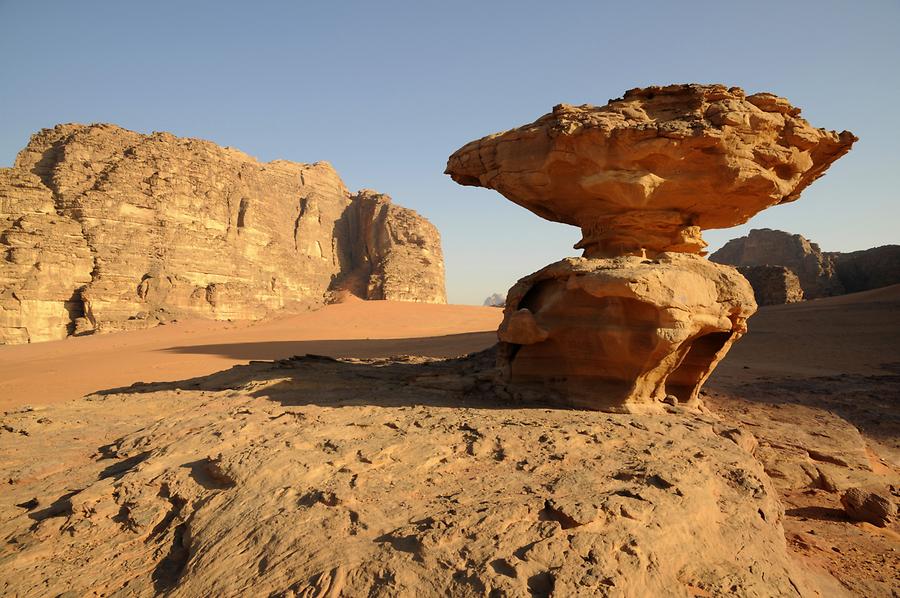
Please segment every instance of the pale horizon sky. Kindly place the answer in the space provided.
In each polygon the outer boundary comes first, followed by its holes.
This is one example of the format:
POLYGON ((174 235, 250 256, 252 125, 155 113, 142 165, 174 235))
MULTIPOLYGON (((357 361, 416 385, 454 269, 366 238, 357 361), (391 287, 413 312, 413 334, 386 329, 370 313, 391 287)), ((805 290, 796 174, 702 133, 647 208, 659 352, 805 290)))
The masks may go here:
POLYGON ((448 155, 470 140, 531 122, 559 103, 602 105, 633 87, 684 82, 719 83, 782 95, 801 108, 813 126, 854 132, 861 140, 796 202, 766 210, 742 227, 705 232, 711 251, 754 228, 774 228, 804 235, 828 251, 849 251, 900 242, 900 35, 900 1, 759 1, 751 3, 657 1, 626 4, 599 2, 339 2, 308 4, 296 2, 16 2, 0 0, 0 166, 9 166, 34 132, 64 122, 109 122, 141 132, 165 131, 236 147, 261 160, 330 161, 351 190, 372 187, 429 218, 442 232, 450 302, 479 304, 493 292, 505 293, 515 280, 576 251, 579 229, 542 220, 493 191, 455 185, 443 172, 448 155))

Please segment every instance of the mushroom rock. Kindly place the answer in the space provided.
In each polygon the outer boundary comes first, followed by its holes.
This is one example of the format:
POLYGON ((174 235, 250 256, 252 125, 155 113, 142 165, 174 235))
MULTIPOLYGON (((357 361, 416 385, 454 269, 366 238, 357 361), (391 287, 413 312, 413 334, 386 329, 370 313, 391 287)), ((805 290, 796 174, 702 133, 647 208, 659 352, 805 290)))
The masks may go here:
POLYGON ((787 100, 766 92, 748 96, 738 87, 689 84, 635 89, 601 107, 560 105, 533 123, 469 143, 450 156, 446 171, 456 183, 491 188, 545 219, 580 226, 584 238, 574 247, 583 250, 583 258, 568 258, 520 280, 509 293, 500 330, 499 367, 506 379, 527 394, 529 387, 558 403, 608 411, 639 411, 660 409, 663 401, 697 405, 700 387, 734 342, 746 331, 746 320, 756 309, 752 288, 735 269, 705 260, 702 229, 738 226, 766 207, 794 200, 857 140, 851 132, 838 133, 812 127, 787 100))
POLYGON ((581 226, 584 237, 575 248, 584 249, 585 256, 652 255, 667 251, 699 253, 705 248, 700 229, 732 227, 741 224, 766 207, 796 200, 802 191, 850 148, 857 137, 846 131, 840 134, 811 127, 787 100, 764 92, 748 96, 738 87, 692 84, 629 90, 623 98, 599 107, 560 105, 531 124, 471 142, 450 156, 446 171, 456 183, 490 188, 546 219, 581 226))

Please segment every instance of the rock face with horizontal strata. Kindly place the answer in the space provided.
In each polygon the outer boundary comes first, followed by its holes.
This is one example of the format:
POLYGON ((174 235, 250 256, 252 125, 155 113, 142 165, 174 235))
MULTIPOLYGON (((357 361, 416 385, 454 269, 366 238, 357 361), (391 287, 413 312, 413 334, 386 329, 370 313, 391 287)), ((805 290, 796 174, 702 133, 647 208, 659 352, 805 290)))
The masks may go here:
POLYGON ((801 235, 770 229, 754 229, 746 236, 731 240, 710 256, 710 260, 718 263, 732 265, 737 267, 774 265, 786 267, 795 273, 799 279, 805 298, 810 299, 843 294, 844 288, 838 275, 834 259, 831 255, 822 252, 817 244, 810 241, 801 235))
POLYGON ((9 169, 0 171, 0 344, 59 339, 71 334, 141 328, 177 317, 253 320, 279 310, 307 309, 322 302, 326 291, 335 290, 350 272, 365 271, 369 280, 363 288, 353 288, 363 298, 446 303, 440 238, 435 227, 413 211, 393 205, 382 195, 377 211, 365 207, 374 202, 367 191, 353 197, 329 163, 304 164, 278 160, 264 164, 239 151, 200 140, 179 138, 167 133, 141 134, 110 125, 66 125, 38 132, 9 169))
POLYGON ((747 95, 737 87, 689 84, 635 89, 601 107, 560 105, 531 124, 471 142, 450 156, 446 171, 458 184, 488 187, 544 218, 581 227, 584 258, 563 260, 519 281, 509 293, 499 333, 498 365, 502 375, 523 397, 530 394, 562 404, 609 411, 661 410, 664 402, 696 405, 700 387, 731 346, 746 331, 746 319, 757 309, 749 283, 732 268, 704 260, 701 229, 737 226, 767 207, 793 200, 854 144, 855 135, 813 128, 787 100, 768 93, 747 95))
POLYGON ((803 291, 797 276, 792 270, 783 266, 769 265, 762 265, 758 266, 744 266, 738 267, 738 271, 746 278, 753 288, 754 296, 758 305, 775 305, 799 302, 803 300, 803 291))

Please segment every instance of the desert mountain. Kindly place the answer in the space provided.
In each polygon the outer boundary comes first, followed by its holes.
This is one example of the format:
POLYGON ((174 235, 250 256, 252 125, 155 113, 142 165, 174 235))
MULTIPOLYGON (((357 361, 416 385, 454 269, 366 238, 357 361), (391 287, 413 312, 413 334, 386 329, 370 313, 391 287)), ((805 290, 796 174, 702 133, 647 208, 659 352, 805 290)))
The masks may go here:
POLYGON ((839 277, 846 291, 850 293, 880 288, 900 283, 900 245, 886 245, 863 250, 845 253, 832 252, 828 254, 835 260, 839 277))
POLYGON ((709 257, 711 261, 737 266, 750 281, 761 304, 785 303, 799 300, 790 275, 779 274, 776 270, 763 268, 776 266, 786 268, 799 278, 803 298, 810 299, 876 289, 900 283, 900 245, 887 245, 849 253, 821 251, 819 245, 800 235, 772 229, 754 229, 746 236, 731 240, 709 257))
POLYGON ((747 236, 731 240, 717 251, 710 255, 710 261, 737 266, 752 266, 775 265, 787 267, 795 273, 799 279, 804 297, 809 299, 844 294, 844 289, 837 274, 833 258, 820 250, 819 246, 800 235, 772 229, 753 229, 747 236))
POLYGON ((19 154, 13 167, 0 171, 0 343, 19 343, 58 339, 73 334, 141 328, 182 316, 253 321, 275 311, 305 309, 324 302, 329 291, 349 290, 362 298, 445 303, 444 267, 439 234, 433 225, 413 211, 393 204, 388 196, 367 190, 351 195, 330 163, 301 164, 282 160, 262 163, 242 152, 203 140, 179 138, 165 132, 145 135, 107 124, 85 125, 69 124, 39 131, 19 154))
POLYGON ((484 300, 483 306, 498 307, 504 306, 505 302, 505 295, 500 293, 493 293, 484 300))

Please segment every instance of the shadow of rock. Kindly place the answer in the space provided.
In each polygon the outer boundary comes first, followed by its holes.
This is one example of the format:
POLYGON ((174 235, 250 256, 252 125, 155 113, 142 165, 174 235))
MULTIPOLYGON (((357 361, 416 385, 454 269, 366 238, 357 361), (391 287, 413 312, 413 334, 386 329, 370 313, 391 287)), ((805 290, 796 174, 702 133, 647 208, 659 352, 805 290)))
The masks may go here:
POLYGON ((70 515, 72 510, 71 498, 81 492, 81 488, 76 490, 67 492, 56 499, 46 508, 28 513, 28 517, 34 521, 39 522, 52 517, 62 517, 70 515))
POLYGON ((483 349, 496 342, 496 331, 487 331, 429 337, 386 339, 365 339, 253 342, 200 345, 175 347, 164 350, 171 353, 216 355, 233 359, 266 360, 282 359, 292 355, 317 354, 335 357, 370 358, 397 355, 414 355, 438 358, 446 358, 459 356, 483 349))
POLYGON ((113 478, 117 480, 121 478, 126 473, 147 459, 150 455, 150 451, 144 451, 130 457, 124 459, 106 467, 98 476, 99 479, 113 478))
POLYGON ((784 513, 788 516, 809 519, 813 519, 825 521, 833 521, 846 522, 850 520, 842 509, 814 506, 803 507, 787 509, 784 513))
MULTIPOLYGON (((224 392, 233 391, 274 401, 283 406, 316 405, 326 407, 362 406, 385 407, 408 407, 422 405, 437 407, 494 409, 512 407, 511 396, 496 380, 496 347, 479 352, 448 359, 404 355, 371 359, 341 358, 310 354, 272 361, 255 361, 210 375, 172 382, 137 383, 130 386, 99 391, 87 398, 95 400, 112 395, 188 391, 224 392)), ((517 399, 514 406, 544 408, 545 405, 527 403, 517 399)))
POLYGON ((773 405, 799 405, 828 411, 851 423, 867 436, 900 451, 900 375, 893 374, 875 375, 841 374, 835 376, 801 377, 762 377, 729 389, 746 401, 765 403, 773 405))

